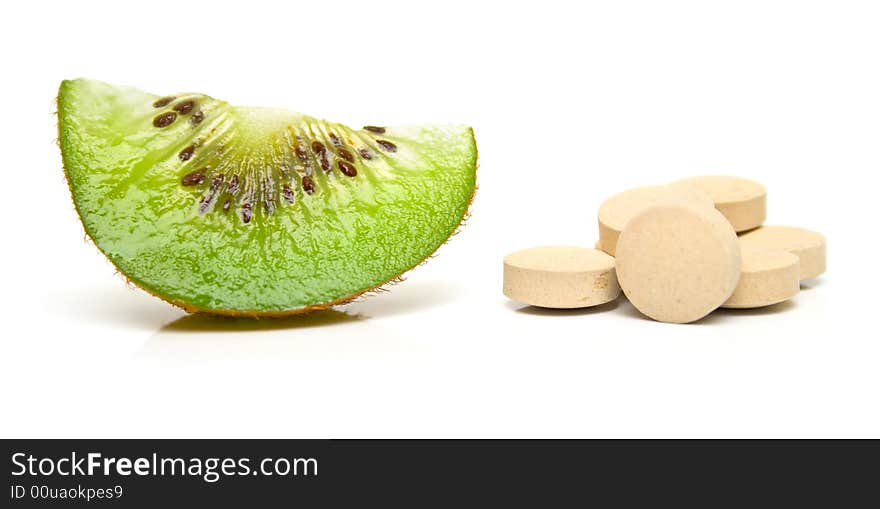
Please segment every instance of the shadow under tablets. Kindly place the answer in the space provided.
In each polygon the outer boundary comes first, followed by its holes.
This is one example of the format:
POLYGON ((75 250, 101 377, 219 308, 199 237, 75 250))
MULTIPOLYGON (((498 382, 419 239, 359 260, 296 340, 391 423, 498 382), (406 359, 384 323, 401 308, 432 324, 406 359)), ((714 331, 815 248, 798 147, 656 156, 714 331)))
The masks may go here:
POLYGON ((506 307, 518 313, 537 316, 582 316, 602 313, 614 310, 619 306, 620 298, 610 302, 596 306, 584 308, 566 309, 545 308, 536 306, 527 305, 507 300, 505 303, 506 307))
MULTIPOLYGON (((631 319, 657 323, 652 319, 638 311, 625 296, 621 295, 617 300, 594 307, 575 309, 552 309, 525 305, 511 301, 506 301, 506 307, 518 313, 540 316, 583 316, 613 312, 631 319)), ((796 308, 797 304, 793 299, 773 305, 759 308, 735 309, 719 308, 700 320, 691 323, 690 325, 703 325, 720 323, 731 318, 772 315, 784 313, 796 308)))
POLYGON ((800 282, 800 291, 808 291, 819 287, 823 285, 823 279, 819 278, 812 279, 806 280, 800 282))
POLYGON ((715 325, 729 321, 741 321, 746 317, 756 317, 774 315, 785 313, 797 307, 795 301, 790 299, 773 305, 755 308, 719 308, 713 311, 709 314, 701 319, 686 325, 715 325))

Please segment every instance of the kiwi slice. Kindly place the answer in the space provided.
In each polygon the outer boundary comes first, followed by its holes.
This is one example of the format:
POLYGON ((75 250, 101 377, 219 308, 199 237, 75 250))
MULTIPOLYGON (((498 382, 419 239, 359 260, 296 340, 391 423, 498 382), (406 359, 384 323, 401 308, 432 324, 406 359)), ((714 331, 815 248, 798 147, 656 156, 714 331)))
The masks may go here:
POLYGON ((455 232, 465 216, 474 193, 477 152, 472 128, 460 126, 365 127, 361 130, 283 109, 238 107, 203 94, 184 93, 161 96, 91 80, 79 79, 62 82, 58 97, 60 143, 65 170, 77 212, 89 237, 128 279, 154 295, 190 311, 237 315, 285 315, 339 304, 392 281, 427 258, 455 232))

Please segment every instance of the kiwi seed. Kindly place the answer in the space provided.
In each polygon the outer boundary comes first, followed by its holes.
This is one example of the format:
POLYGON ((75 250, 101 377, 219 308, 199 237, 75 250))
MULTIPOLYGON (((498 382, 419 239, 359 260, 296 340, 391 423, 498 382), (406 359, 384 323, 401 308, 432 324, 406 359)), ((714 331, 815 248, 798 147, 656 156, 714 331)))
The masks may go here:
POLYGON ((154 102, 153 105, 154 108, 161 108, 166 106, 176 99, 175 97, 171 96, 167 96, 159 99, 154 102))
POLYGON ((183 177, 181 181, 182 185, 187 186, 192 186, 200 184, 205 181, 205 173, 201 170, 197 170, 187 174, 183 177))
POLYGON ((397 146, 393 143, 389 141, 383 140, 376 140, 376 141, 381 147, 387 151, 392 153, 397 151, 397 146))
POLYGON ((175 105, 172 109, 177 112, 184 115, 192 111, 196 104, 194 100, 187 100, 179 103, 175 105))
POLYGON ((172 124, 177 118, 177 114, 173 112, 167 112, 161 114, 157 116, 153 119, 153 124, 155 127, 162 128, 166 127, 172 124))
POLYGON ((182 161, 188 161, 192 157, 195 150, 195 145, 191 144, 182 150, 178 155, 179 159, 182 161))

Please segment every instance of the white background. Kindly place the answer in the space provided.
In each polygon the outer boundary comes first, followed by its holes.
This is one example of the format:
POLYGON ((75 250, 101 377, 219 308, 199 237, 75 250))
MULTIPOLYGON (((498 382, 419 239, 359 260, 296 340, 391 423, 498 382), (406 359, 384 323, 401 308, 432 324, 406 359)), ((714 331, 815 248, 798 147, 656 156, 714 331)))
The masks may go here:
POLYGON ((0 18, 3 156, 2 351, 0 435, 10 437, 879 437, 880 344, 877 328, 877 177, 880 165, 880 13, 872 2, 433 2, 246 2, 6 3, 0 18), (283 106, 355 125, 437 121, 474 125, 480 150, 479 191, 468 226, 392 292, 332 311, 286 321, 223 321, 188 315, 127 285, 83 235, 66 188, 55 138, 54 97, 60 80, 81 75, 162 93, 201 91, 236 103, 283 106), (509 303, 501 293, 501 259, 506 252, 538 244, 570 243, 591 246, 596 238, 595 213, 602 198, 629 187, 707 173, 737 174, 757 179, 769 187, 770 222, 818 229, 829 238, 829 271, 788 304, 767 310, 718 313, 696 325, 676 326, 644 320, 626 303, 585 312, 548 312, 509 303))

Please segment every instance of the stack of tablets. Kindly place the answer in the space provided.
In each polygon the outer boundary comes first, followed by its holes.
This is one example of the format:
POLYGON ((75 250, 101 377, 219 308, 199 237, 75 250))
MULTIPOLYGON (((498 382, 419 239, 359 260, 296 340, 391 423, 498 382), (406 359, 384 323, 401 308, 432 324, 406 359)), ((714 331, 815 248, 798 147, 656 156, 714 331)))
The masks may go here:
POLYGON ((801 228, 763 225, 767 214, 767 192, 762 184, 742 178, 725 176, 705 176, 686 179, 664 185, 635 188, 610 197, 598 208, 599 240, 595 249, 567 246, 533 248, 508 255, 504 261, 504 293, 512 299, 532 305, 553 308, 577 308, 598 305, 615 299, 621 290, 640 312, 658 321, 680 323, 697 321, 718 308, 752 308, 773 305, 793 297, 800 290, 800 281, 816 277, 826 270, 826 240, 821 234, 801 228))

